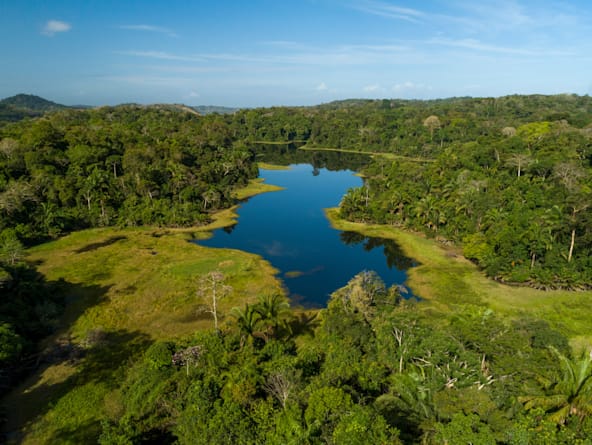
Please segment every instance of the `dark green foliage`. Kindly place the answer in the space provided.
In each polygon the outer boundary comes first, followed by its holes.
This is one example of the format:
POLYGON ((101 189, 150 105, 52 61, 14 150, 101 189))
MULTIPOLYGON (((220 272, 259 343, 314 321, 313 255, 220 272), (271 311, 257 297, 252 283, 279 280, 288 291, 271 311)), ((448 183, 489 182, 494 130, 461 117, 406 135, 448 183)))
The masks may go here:
POLYGON ((578 104, 590 112, 587 98, 561 97, 538 98, 517 97, 530 112, 527 120, 506 113, 509 98, 495 99, 496 114, 468 114, 461 106, 477 107, 479 102, 474 100, 438 106, 425 104, 429 111, 441 116, 442 126, 435 131, 434 141, 419 141, 423 148, 412 151, 385 147, 379 151, 423 157, 423 162, 413 159, 389 161, 377 156, 364 171, 366 178, 364 187, 348 191, 340 204, 341 216, 356 221, 387 223, 422 231, 463 244, 465 256, 479 264, 489 276, 499 280, 527 284, 542 288, 590 288, 592 277, 589 263, 592 251, 592 237, 589 229, 592 218, 592 167, 590 154, 592 142, 590 130, 571 126, 565 121, 537 121, 540 110, 530 109, 532 105, 560 108, 578 104), (442 118, 447 113, 456 114, 470 120, 474 127, 458 134, 450 128, 456 118, 442 118), (435 143, 439 132, 447 132, 447 136, 435 143))
MULTIPOLYGON (((363 272, 334 293, 314 336, 295 346, 289 337, 259 338, 249 342, 239 339, 246 333, 242 324, 228 325, 226 330, 200 334, 182 344, 159 343, 152 346, 128 373, 122 392, 125 408, 118 421, 103 425, 103 443, 137 443, 142 437, 175 438, 181 443, 222 443, 321 444, 446 443, 518 444, 537 443, 537 431, 557 443, 585 443, 591 417, 585 398, 578 398, 577 409, 559 423, 551 423, 537 410, 526 411, 519 399, 529 408, 533 398, 524 396, 531 391, 541 396, 536 400, 553 400, 562 383, 549 386, 543 382, 556 375, 561 382, 569 380, 568 368, 574 370, 583 362, 570 360, 565 354, 559 364, 553 351, 540 343, 546 340, 566 348, 565 339, 537 320, 507 321, 480 307, 459 306, 455 316, 426 312, 414 304, 400 302, 373 273, 363 272), (189 372, 174 363, 174 353, 197 347, 201 353, 189 372)), ((261 302, 245 310, 258 314, 261 302)))
POLYGON ((17 94, 17 95, 0 100, 0 104, 26 110, 42 112, 53 111, 66 108, 66 106, 44 99, 38 96, 26 94, 17 94))
POLYGON ((6 127, 0 135, 0 229, 13 228, 20 240, 30 242, 86 227, 117 225, 142 225, 187 226, 200 224, 207 220, 209 212, 232 204, 231 192, 234 188, 243 186, 258 174, 252 152, 240 143, 233 143, 227 125, 220 116, 200 117, 178 108, 162 106, 156 107, 121 106, 80 111, 62 111, 49 114, 37 120, 6 127))
POLYGON ((0 324, 3 330, 2 338, 13 346, 5 346, 13 352, 0 361, 3 365, 15 363, 10 359, 16 359, 21 352, 29 354, 34 351, 34 343, 53 331, 61 314, 63 305, 60 295, 61 291, 61 283, 48 283, 33 267, 21 263, 5 267, 0 269, 11 277, 0 286, 0 324))
POLYGON ((11 122, 15 122, 27 118, 32 118, 40 116, 46 112, 67 108, 66 106, 47 100, 37 96, 25 94, 18 94, 14 96, 0 100, 0 128, 4 123, 11 122))

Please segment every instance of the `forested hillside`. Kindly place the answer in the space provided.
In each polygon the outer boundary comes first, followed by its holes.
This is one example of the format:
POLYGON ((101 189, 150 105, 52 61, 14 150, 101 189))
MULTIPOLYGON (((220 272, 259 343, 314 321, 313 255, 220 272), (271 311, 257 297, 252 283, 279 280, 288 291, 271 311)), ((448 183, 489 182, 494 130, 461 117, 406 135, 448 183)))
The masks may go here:
MULTIPOLYGON (((6 412, 14 429, 4 439, 26 436, 25 443, 80 443, 361 444, 401 443, 560 444, 591 444, 592 430, 592 361, 586 319, 590 292, 568 292, 592 288, 592 99, 563 95, 417 101, 389 100, 348 100, 312 107, 277 107, 203 116, 175 105, 106 107, 89 110, 55 110, 38 117, 0 127, 0 390, 6 393, 18 379, 42 368, 27 388, 11 395, 25 411, 6 412), (269 265, 247 253, 196 246, 162 228, 199 226, 236 202, 233 193, 258 175, 256 159, 282 163, 309 161, 316 167, 349 165, 364 174, 364 187, 347 191, 338 213, 350 221, 381 224, 381 230, 421 233, 419 248, 429 244, 440 265, 435 290, 451 296, 431 295, 419 303, 402 300, 398 288, 387 289, 375 272, 363 271, 332 294, 325 310, 291 310, 269 265), (505 286, 485 279, 475 266, 443 246, 461 246, 465 256, 498 281, 566 291, 549 292, 505 286), (470 270, 488 287, 487 296, 449 276, 470 270), (58 328, 64 334, 56 348, 40 354, 40 340, 58 328), (506 299, 522 298, 518 305, 492 300, 491 295, 503 287, 506 299), (578 311, 580 320, 563 317, 578 311)), ((430 280, 425 272, 413 284, 430 280)))
POLYGON ((306 143, 306 147, 334 148, 385 154, 375 157, 372 165, 363 172, 366 177, 365 189, 351 190, 341 203, 341 216, 356 221, 388 223, 421 231, 463 245, 465 255, 476 262, 493 278, 545 288, 589 288, 592 283, 592 118, 592 101, 588 96, 512 96, 480 99, 460 98, 433 101, 363 100, 342 101, 311 108, 279 108, 264 110, 242 110, 235 115, 232 124, 235 133, 248 141, 294 141, 306 143))
POLYGON ((46 112, 68 108, 66 106, 47 100, 37 96, 24 94, 19 94, 14 96, 0 100, 0 127, 7 122, 15 122, 27 118, 32 118, 41 116, 46 112))

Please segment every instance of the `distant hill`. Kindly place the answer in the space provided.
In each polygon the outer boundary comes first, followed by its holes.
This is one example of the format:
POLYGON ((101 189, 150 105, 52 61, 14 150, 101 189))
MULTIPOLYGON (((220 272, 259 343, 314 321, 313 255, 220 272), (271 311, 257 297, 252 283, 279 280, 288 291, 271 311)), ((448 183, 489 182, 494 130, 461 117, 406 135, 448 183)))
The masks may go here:
POLYGON ((196 111, 200 114, 203 115, 215 113, 222 114, 231 114, 236 112, 239 108, 225 107, 221 106, 203 105, 198 106, 192 106, 188 107, 196 111))
POLYGON ((22 94, 18 94, 14 96, 0 100, 0 122, 13 122, 21 120, 25 118, 30 118, 37 117, 47 112, 69 108, 67 106, 50 101, 35 95, 22 94))
POLYGON ((1 100, 0 104, 31 111, 40 112, 45 112, 68 108, 67 106, 50 101, 35 95, 23 94, 17 94, 17 95, 1 100))

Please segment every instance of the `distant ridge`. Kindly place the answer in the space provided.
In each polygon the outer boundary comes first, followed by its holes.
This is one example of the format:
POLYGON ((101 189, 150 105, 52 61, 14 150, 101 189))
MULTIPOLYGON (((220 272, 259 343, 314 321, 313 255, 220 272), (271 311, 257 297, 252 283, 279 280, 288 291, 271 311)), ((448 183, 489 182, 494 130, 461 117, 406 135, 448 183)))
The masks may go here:
POLYGON ((232 114, 239 110, 239 108, 228 107, 208 105, 201 105, 199 106, 190 106, 190 108, 196 111, 200 114, 203 115, 215 113, 222 114, 232 114))
POLYGON ((53 111, 68 108, 67 106, 53 102, 35 95, 23 94, 17 94, 17 95, 1 100, 0 104, 10 106, 16 108, 30 111, 41 112, 53 111))

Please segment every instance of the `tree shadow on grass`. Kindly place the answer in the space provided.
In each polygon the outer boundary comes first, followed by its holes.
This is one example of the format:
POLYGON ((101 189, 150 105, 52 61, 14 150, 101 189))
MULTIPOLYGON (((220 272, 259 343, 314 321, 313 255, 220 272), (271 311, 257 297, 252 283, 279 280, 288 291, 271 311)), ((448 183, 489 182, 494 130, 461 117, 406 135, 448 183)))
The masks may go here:
POLYGON ((122 240, 127 240, 127 236, 113 236, 103 241, 89 244, 76 250, 75 253, 83 253, 93 251, 103 247, 106 247, 115 243, 122 240))
MULTIPOLYGON (((106 388, 115 388, 119 383, 115 379, 118 370, 129 363, 136 355, 142 353, 150 343, 148 336, 140 332, 130 332, 122 330, 103 331, 99 329, 89 330, 85 339, 74 341, 70 336, 70 329, 74 324, 88 309, 104 302, 110 286, 86 286, 60 280, 46 283, 47 287, 64 301, 65 307, 59 323, 60 330, 42 341, 38 349, 15 367, 12 373, 14 377, 10 384, 11 391, 3 398, 0 407, 6 420, 1 428, 5 435, 0 435, 0 442, 19 443, 24 429, 38 422, 42 417, 59 404, 60 400, 70 392, 83 385, 94 384, 104 392, 106 388)), ((74 422, 75 413, 70 413, 69 419, 53 419, 51 424, 59 424, 66 422, 65 429, 73 427, 65 421, 74 422)), ((78 411, 91 412, 101 410, 99 406, 88 406, 78 411)), ((56 441, 50 440, 45 443, 63 443, 57 437, 56 441)), ((85 429, 83 424, 78 429, 85 429)), ((91 442, 97 441, 95 436, 91 442)), ((72 442, 87 443, 79 441, 72 442)))
POLYGON ((51 421, 53 428, 41 439, 45 443, 95 443, 101 431, 101 420, 104 416, 103 409, 104 399, 108 392, 119 387, 123 373, 145 351, 152 341, 146 334, 136 331, 117 330, 111 331, 94 330, 89 337, 74 356, 65 356, 59 361, 55 361, 42 368, 35 377, 39 378, 48 367, 63 364, 68 364, 77 368, 65 379, 57 383, 43 383, 27 382, 27 388, 21 390, 15 396, 19 398, 19 405, 26 407, 28 420, 25 424, 17 425, 10 422, 4 438, 7 443, 21 443, 23 428, 36 424, 51 411, 55 414, 51 421), (84 387, 80 393, 75 391, 84 387))

